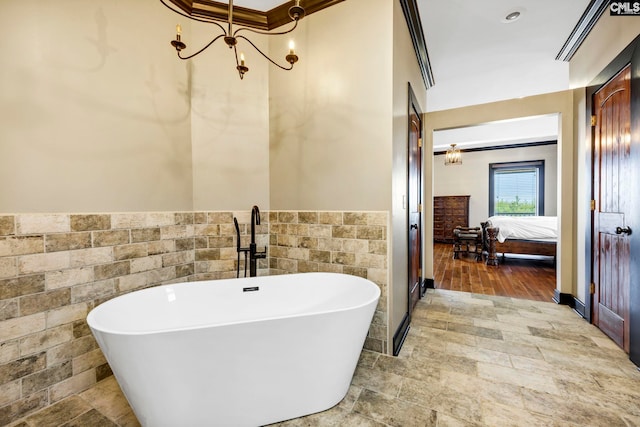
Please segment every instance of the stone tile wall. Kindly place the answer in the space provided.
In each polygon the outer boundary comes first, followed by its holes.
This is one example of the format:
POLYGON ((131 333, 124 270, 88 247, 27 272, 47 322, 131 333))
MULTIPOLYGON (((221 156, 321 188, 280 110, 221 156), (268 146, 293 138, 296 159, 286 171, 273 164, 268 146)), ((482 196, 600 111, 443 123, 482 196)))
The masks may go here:
POLYGON ((271 274, 320 271, 345 273, 367 278, 381 287, 381 296, 364 348, 383 353, 387 353, 387 295, 388 273, 388 214, 384 212, 343 212, 321 211, 271 211, 269 215, 270 232, 269 255, 269 266, 271 274))
MULTIPOLYGON (((236 276, 237 255, 234 215, 240 223, 241 245, 248 247, 250 212, 161 212, 157 213, 43 214, 0 215, 0 425, 5 425, 16 419, 85 389, 112 374, 85 321, 86 316, 93 307, 115 296, 143 288, 188 280, 222 279, 236 276)), ((367 277, 382 286, 383 296, 365 347, 386 352, 386 213, 286 212, 262 213, 262 223, 256 229, 258 248, 269 245, 269 259, 260 260, 258 275, 303 271, 338 271, 367 277)), ((244 271, 244 259, 241 257, 241 277, 244 271)))
MULTIPOLYGON (((235 278, 237 274, 236 266, 238 261, 236 239, 236 233, 233 218, 237 218, 239 225, 241 247, 248 248, 250 241, 250 229, 251 217, 250 212, 210 212, 208 213, 195 213, 194 239, 195 249, 195 274, 189 279, 194 280, 205 280, 235 278)), ((260 252, 269 244, 269 235, 268 214, 264 212, 261 215, 261 224, 256 227, 256 243, 260 252)), ((258 263, 258 275, 265 275, 269 274, 267 259, 260 259, 258 263)), ((240 256, 240 277, 244 277, 244 256, 240 256)), ((249 268, 247 264, 246 275, 249 276, 249 268)))
POLYGON ((0 425, 85 389, 112 373, 85 322, 87 313, 98 304, 120 294, 159 284, 185 280, 194 274, 194 213, 125 213, 80 215, 68 214, 0 215, 0 425))

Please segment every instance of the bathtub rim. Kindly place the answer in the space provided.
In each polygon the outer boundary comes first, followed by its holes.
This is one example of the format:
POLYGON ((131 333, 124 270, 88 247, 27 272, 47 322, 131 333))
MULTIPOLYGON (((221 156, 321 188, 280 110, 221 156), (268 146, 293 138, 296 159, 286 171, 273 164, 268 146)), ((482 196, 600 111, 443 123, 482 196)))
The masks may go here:
MULTIPOLYGON (((365 302, 347 307, 327 310, 320 310, 307 313, 299 313, 275 316, 271 316, 254 319, 232 321, 220 324, 214 324, 210 323, 168 328, 160 330, 128 331, 116 330, 112 328, 99 327, 95 325, 95 317, 98 309, 114 300, 125 297, 131 294, 139 292, 152 291, 178 285, 202 282, 216 282, 216 279, 192 281, 185 281, 174 283, 154 286, 119 295, 100 304, 92 309, 86 316, 86 321, 91 330, 106 334, 110 334, 124 336, 140 336, 189 331, 194 331, 208 328, 223 327, 269 321, 310 317, 361 309, 375 302, 377 307, 381 294, 381 290, 379 285, 372 281, 361 277, 344 273, 324 272, 306 272, 281 275, 250 277, 239 279, 250 281, 266 277, 314 275, 346 276, 368 281, 375 289, 373 298, 368 298, 365 302)), ((235 278, 228 279, 217 279, 220 280, 238 280, 235 278)), ((102 310, 107 309, 104 306, 102 310)))

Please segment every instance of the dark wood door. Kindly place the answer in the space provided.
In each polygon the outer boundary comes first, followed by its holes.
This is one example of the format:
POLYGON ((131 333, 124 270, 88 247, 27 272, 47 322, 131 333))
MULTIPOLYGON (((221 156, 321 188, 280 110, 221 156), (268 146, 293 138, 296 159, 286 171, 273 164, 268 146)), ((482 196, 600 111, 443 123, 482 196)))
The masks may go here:
POLYGON ((630 159, 631 138, 630 133, 630 67, 628 66, 593 95, 593 104, 595 120, 594 131, 593 169, 594 181, 593 185, 595 206, 593 218, 593 268, 594 290, 592 306, 592 322, 628 353, 629 349, 630 236, 631 232, 626 222, 630 214, 628 201, 634 185, 639 185, 631 182, 630 159))
POLYGON ((411 103, 409 115, 408 168, 408 199, 407 204, 409 229, 408 230, 408 274, 409 296, 409 312, 410 314, 420 298, 421 268, 421 213, 422 209, 421 196, 422 191, 421 182, 422 171, 421 170, 422 161, 421 136, 422 125, 421 118, 414 103, 411 103))

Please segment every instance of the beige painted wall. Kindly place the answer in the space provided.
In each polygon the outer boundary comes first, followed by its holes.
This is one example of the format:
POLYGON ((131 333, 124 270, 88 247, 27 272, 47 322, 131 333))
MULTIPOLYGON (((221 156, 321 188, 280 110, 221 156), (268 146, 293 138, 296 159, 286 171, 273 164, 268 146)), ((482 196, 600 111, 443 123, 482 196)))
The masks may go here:
POLYGON ((176 19, 154 0, 124 1, 25 0, 0 2, 0 26, 3 30, 0 46, 5 54, 0 59, 0 183, 0 212, 73 212, 192 209, 191 135, 186 66, 177 60, 169 45, 176 19))
MULTIPOLYGON (((205 52, 191 60, 191 111, 193 166, 193 202, 195 210, 208 210, 223 209, 248 210, 255 204, 264 210, 269 208, 269 77, 272 66, 247 43, 241 40, 238 45, 239 52, 244 52, 249 71, 241 81, 236 69, 235 57, 224 42, 219 40, 205 52)), ((213 27, 209 24, 191 23, 192 46, 203 46, 210 40, 213 27)), ((252 35, 248 37, 263 50, 268 51, 266 36, 252 35)))
MULTIPOLYGON (((426 94, 400 4, 383 0, 349 0, 313 15, 302 21, 295 36, 296 48, 300 61, 290 73, 272 72, 270 78, 270 209, 392 210, 389 297, 389 343, 407 309, 407 276, 406 210, 402 207, 402 198, 406 195, 407 123, 408 82, 410 81, 423 109, 426 110, 426 94)), ((270 39, 270 52, 286 52, 287 40, 270 39)))
MULTIPOLYGON (((426 126, 424 150, 431 153, 433 149, 433 130, 451 128, 472 125, 507 119, 546 114, 559 113, 558 160, 558 175, 557 212, 559 219, 560 238, 558 244, 557 288, 561 293, 575 294, 574 280, 575 276, 574 254, 576 250, 574 238, 575 226, 574 152, 574 104, 572 91, 559 92, 517 99, 429 113, 425 115, 426 126)), ((433 206, 427 206, 425 212, 426 242, 433 240, 433 206)), ((426 259, 425 272, 426 277, 433 277, 433 255, 431 251, 426 259)), ((432 179, 434 175, 426 175, 432 179)), ((427 182, 427 187, 432 183, 427 182)), ((428 249, 432 245, 426 245, 428 249)))
POLYGON ((469 210, 469 226, 480 226, 481 222, 486 221, 489 211, 489 164, 503 162, 541 160, 545 160, 545 195, 544 199, 545 215, 554 217, 557 213, 557 145, 538 146, 462 153, 463 161, 462 165, 444 166, 444 155, 434 156, 434 196, 461 195, 470 195, 469 210))
MULTIPOLYGON (((97 0, 83 2, 34 0, 26 2, 3 2, 0 8, 0 22, 8 35, 0 41, 5 50, 16 53, 1 59, 0 104, 5 112, 0 130, 0 178, 4 184, 0 197, 0 212, 74 212, 247 209, 254 204, 269 209, 269 166, 268 63, 250 48, 245 51, 250 71, 243 81, 239 80, 231 52, 220 41, 198 57, 186 62, 178 60, 168 42, 174 35, 175 23, 180 22, 183 28, 183 39, 188 45, 187 54, 204 45, 214 32, 211 25, 191 22, 170 12, 155 0, 101 2, 97 0), (142 15, 147 24, 139 26, 142 15)), ((268 48, 266 41, 258 36, 252 38, 260 47, 268 48)))
MULTIPOLYGON (((301 21, 294 38, 300 61, 291 72, 272 71, 270 75, 270 209, 389 210, 391 197, 392 79, 392 2, 385 0, 349 0, 314 14, 301 21)), ((287 52, 288 38, 270 38, 270 52, 287 52)))
MULTIPOLYGON (((407 193, 407 178, 408 148, 407 144, 408 128, 408 82, 410 82, 422 112, 426 111, 427 95, 425 86, 423 82, 404 15, 399 1, 394 1, 393 14, 393 143, 392 151, 393 159, 391 211, 391 217, 392 235, 390 240, 392 244, 390 266, 391 275, 389 297, 389 316, 388 341, 392 348, 393 336, 407 311, 408 303, 408 279, 407 266, 408 262, 407 221, 407 211, 403 203, 403 199, 407 193)), ((423 175, 424 180, 429 175, 423 175)))

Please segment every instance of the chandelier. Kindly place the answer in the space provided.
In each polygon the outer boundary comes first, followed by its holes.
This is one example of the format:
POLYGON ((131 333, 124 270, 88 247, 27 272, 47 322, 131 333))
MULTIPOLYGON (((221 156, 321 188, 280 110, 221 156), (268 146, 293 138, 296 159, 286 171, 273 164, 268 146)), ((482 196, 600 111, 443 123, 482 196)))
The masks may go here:
POLYGON ((462 164, 461 152, 460 149, 456 149, 456 144, 450 144, 450 148, 446 150, 445 157, 445 165, 457 165, 462 164))
POLYGON ((246 27, 238 28, 234 30, 233 25, 233 0, 229 0, 228 17, 228 28, 225 29, 221 24, 210 19, 206 19, 189 15, 168 5, 165 0, 160 0, 162 4, 179 15, 195 21, 208 23, 218 26, 222 32, 216 36, 202 48, 191 55, 183 56, 181 52, 186 48, 186 44, 181 40, 181 27, 179 23, 176 27, 176 39, 171 41, 171 44, 175 49, 179 58, 183 60, 187 60, 196 56, 204 51, 219 39, 222 38, 229 48, 233 50, 236 63, 236 68, 239 74, 241 80, 250 69, 246 66, 244 55, 241 51, 239 56, 238 53, 237 44, 240 39, 244 40, 266 59, 276 66, 284 70, 291 70, 298 59, 293 41, 289 42, 289 52, 285 57, 285 61, 290 65, 286 66, 280 65, 266 54, 244 35, 239 33, 245 31, 265 35, 282 35, 290 33, 297 27, 298 21, 304 17, 305 13, 305 9, 300 6, 300 0, 296 0, 294 5, 288 9, 288 14, 294 24, 290 29, 276 33, 261 31, 246 27))

